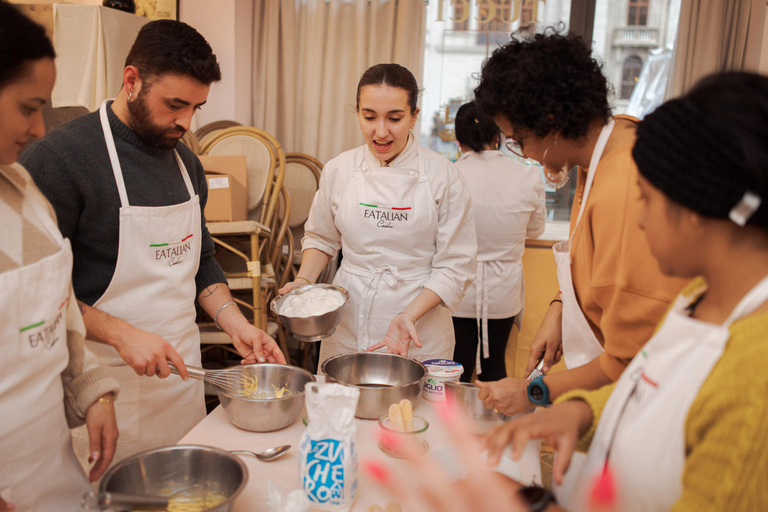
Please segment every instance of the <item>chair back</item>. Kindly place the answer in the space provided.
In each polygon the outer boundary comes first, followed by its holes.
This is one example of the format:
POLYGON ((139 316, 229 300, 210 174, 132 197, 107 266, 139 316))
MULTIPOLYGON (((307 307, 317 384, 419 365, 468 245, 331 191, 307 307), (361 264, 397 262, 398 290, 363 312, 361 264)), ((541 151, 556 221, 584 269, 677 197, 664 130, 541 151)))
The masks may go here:
POLYGON ((200 145, 196 135, 191 130, 187 130, 181 138, 180 141, 186 145, 195 155, 200 155, 200 145))
POLYGON ((277 207, 278 197, 272 192, 282 187, 285 170, 285 158, 282 148, 275 138, 266 132, 252 127, 239 126, 223 129, 202 146, 202 153, 209 155, 245 155, 246 159, 247 181, 247 197, 249 217, 267 226, 271 225, 277 207))
POLYGON ((221 120, 209 123, 197 129, 195 133, 196 137, 197 137, 201 147, 220 131, 224 129, 237 126, 241 126, 241 124, 235 121, 227 120, 221 120))

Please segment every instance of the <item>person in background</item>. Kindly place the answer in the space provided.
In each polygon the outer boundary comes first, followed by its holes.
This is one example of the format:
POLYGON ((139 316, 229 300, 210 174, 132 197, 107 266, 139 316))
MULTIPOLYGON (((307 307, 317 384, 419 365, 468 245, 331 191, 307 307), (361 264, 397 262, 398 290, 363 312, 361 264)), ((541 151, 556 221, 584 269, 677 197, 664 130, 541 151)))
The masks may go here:
POLYGON ((98 479, 112 460, 118 435, 114 404, 119 387, 116 380, 108 376, 85 346, 85 330, 71 285, 72 254, 69 241, 61 236, 57 228, 53 209, 36 187, 27 171, 16 162, 19 150, 30 140, 45 135, 42 108, 50 96, 55 79, 54 50, 42 27, 34 23, 5 1, 0 1, 0 212, 0 343, 2 350, 0 362, 0 509, 80 511, 80 499, 91 487, 73 452, 70 427, 86 424, 89 441, 87 445, 91 460, 90 481, 98 479))
POLYGON ((454 337, 451 313, 459 303, 474 276, 476 251, 475 227, 470 205, 470 196, 462 177, 450 161, 418 144, 411 133, 418 116, 418 85, 412 73, 398 64, 378 64, 368 69, 359 80, 355 108, 366 145, 341 154, 325 166, 305 228, 302 263, 297 278, 279 291, 283 294, 295 287, 313 283, 334 253, 343 247, 343 259, 333 283, 348 289, 350 297, 336 332, 321 343, 320 363, 332 356, 346 352, 381 349, 421 360, 453 357, 454 337))
POLYGON ((460 512, 556 510, 746 512, 768 509, 768 401, 768 372, 768 201, 768 77, 748 73, 725 73, 704 78, 687 95, 664 104, 640 123, 633 154, 639 168, 638 185, 642 192, 642 206, 638 221, 663 273, 693 280, 675 300, 653 336, 616 383, 594 391, 573 391, 543 412, 526 415, 489 431, 484 444, 490 451, 485 469, 481 453, 473 448, 469 431, 455 411, 444 415, 452 440, 471 476, 465 481, 451 484, 429 457, 413 457, 408 465, 393 471, 375 461, 361 464, 375 480, 392 492, 408 510, 460 512), (530 439, 546 439, 556 450, 553 478, 561 482, 575 448, 589 448, 587 469, 579 476, 574 497, 558 506, 545 489, 510 491, 511 481, 499 484, 489 471, 510 443, 515 458, 530 439))
POLYGON ((546 221, 546 211, 544 187, 538 168, 525 165, 508 157, 499 150, 499 131, 494 121, 480 111, 473 101, 459 107, 455 120, 455 133, 462 156, 454 163, 464 177, 471 195, 477 235, 478 249, 476 277, 453 315, 456 344, 453 359, 464 366, 462 382, 470 382, 477 361, 478 380, 494 381, 506 378, 505 352, 513 323, 521 327, 524 291, 522 257, 526 238, 537 238, 543 234, 546 221))
POLYGON ((641 205, 636 169, 631 154, 638 120, 625 116, 612 116, 608 101, 608 83, 590 50, 579 37, 556 34, 552 29, 523 41, 513 40, 495 51, 483 65, 481 81, 475 92, 478 106, 495 120, 518 155, 539 161, 553 186, 561 186, 572 167, 577 166, 578 179, 572 211, 569 241, 554 245, 559 287, 534 338, 527 367, 529 373, 543 356, 545 372, 550 368, 561 345, 568 370, 529 380, 510 378, 487 384, 479 391, 487 406, 511 415, 538 406, 543 406, 570 389, 596 389, 617 379, 640 348, 649 338, 665 310, 685 283, 681 279, 663 275, 651 255, 650 248, 636 221, 641 205))
MULTIPOLYGON (((220 79, 219 65, 209 45, 197 31, 182 22, 163 20, 143 25, 126 59, 122 88, 114 100, 105 100, 98 112, 85 115, 51 132, 28 149, 22 159, 39 187, 53 204, 62 233, 71 239, 74 253, 73 284, 87 330, 88 345, 121 384, 121 406, 116 413, 121 434, 115 462, 144 449, 174 444, 205 416, 203 381, 186 382, 186 364, 201 366, 200 333, 195 322, 195 299, 229 336, 246 362, 286 362, 274 340, 247 321, 233 300, 220 267, 214 259, 215 246, 206 227, 203 212, 208 195, 203 167, 197 157, 178 140, 189 127, 192 116, 206 101, 211 83, 220 79), (184 379, 148 379, 140 376, 169 376, 168 359, 176 366, 184 379)), ((85 454, 84 431, 75 431, 75 448, 82 462, 85 454)))

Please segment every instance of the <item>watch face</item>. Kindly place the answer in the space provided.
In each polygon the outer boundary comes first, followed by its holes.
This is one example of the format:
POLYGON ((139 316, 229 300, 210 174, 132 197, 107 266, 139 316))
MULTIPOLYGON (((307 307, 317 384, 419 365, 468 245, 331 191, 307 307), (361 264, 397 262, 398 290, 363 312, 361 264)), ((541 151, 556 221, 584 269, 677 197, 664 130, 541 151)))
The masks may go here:
POLYGON ((518 492, 519 496, 526 502, 530 511, 540 511, 547 507, 548 504, 555 501, 552 493, 545 488, 533 485, 535 486, 522 487, 518 492))
POLYGON ((536 385, 532 385, 530 391, 531 397, 535 402, 539 402, 543 400, 544 395, 543 390, 540 386, 536 385))

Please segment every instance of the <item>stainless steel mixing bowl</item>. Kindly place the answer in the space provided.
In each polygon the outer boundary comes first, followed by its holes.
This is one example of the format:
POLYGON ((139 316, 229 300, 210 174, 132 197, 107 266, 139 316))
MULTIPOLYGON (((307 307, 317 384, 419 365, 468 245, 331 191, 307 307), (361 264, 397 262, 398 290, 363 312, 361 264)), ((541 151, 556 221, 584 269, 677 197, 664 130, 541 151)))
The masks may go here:
POLYGON ((278 388, 286 387, 293 395, 276 398, 267 398, 263 399, 240 397, 217 390, 220 402, 223 407, 228 418, 235 426, 245 430, 257 432, 266 432, 278 430, 290 426, 299 416, 304 406, 304 390, 306 383, 316 381, 315 376, 306 370, 298 367, 287 365, 263 363, 239 366, 256 378, 258 384, 256 393, 269 393, 273 397, 275 392, 273 385, 278 388))
POLYGON ((280 321, 293 335, 297 340, 307 342, 319 341, 332 335, 341 319, 349 294, 345 288, 331 284, 314 284, 295 288, 283 295, 277 297, 271 301, 270 308, 278 317, 280 321), (344 303, 336 309, 321 315, 306 317, 288 317, 280 313, 280 308, 287 297, 303 294, 317 288, 324 289, 333 289, 344 295, 345 299, 344 303))
POLYGON ((108 470, 102 479, 99 488, 100 492, 148 495, 182 498, 207 493, 221 493, 227 498, 209 511, 229 511, 231 504, 246 486, 248 475, 246 466, 238 457, 220 449, 204 446, 180 445, 159 448, 141 452, 123 460, 108 470))
POLYGON ((445 382, 446 400, 456 404, 464 411, 474 419, 486 422, 501 422, 506 419, 506 415, 493 409, 487 409, 478 397, 479 388, 474 384, 455 381, 445 382))
POLYGON ((407 357, 391 354, 372 352, 356 352, 337 355, 326 360, 320 369, 326 376, 326 381, 356 387, 361 391, 356 412, 358 418, 377 420, 387 412, 390 405, 404 399, 408 399, 415 403, 421 393, 422 379, 427 373, 427 369, 421 362, 407 357))

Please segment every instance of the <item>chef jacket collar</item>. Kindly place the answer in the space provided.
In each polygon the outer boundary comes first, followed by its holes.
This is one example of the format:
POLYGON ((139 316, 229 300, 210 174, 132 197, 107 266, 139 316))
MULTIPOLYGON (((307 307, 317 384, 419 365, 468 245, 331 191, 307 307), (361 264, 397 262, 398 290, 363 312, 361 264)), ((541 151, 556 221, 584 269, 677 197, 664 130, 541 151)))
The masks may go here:
MULTIPOLYGON (((415 143, 415 139, 410 133, 405 149, 387 166, 394 168, 406 168, 418 170, 418 144, 415 143)), ((371 169, 378 168, 382 168, 381 161, 373 155, 366 143, 363 162, 371 169)))

